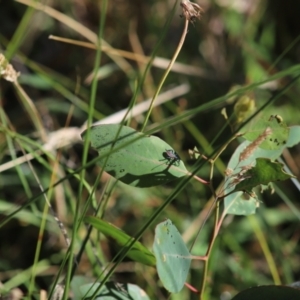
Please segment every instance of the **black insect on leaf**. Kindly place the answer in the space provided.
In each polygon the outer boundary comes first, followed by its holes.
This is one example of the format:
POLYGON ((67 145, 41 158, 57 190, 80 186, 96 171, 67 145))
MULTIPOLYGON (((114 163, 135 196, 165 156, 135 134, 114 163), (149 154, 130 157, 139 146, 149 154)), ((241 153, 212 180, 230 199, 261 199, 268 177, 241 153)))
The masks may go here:
POLYGON ((181 160, 178 154, 172 149, 168 149, 167 151, 167 148, 165 152, 163 152, 164 160, 167 160, 170 164, 170 165, 174 164, 174 165, 178 166, 181 160))

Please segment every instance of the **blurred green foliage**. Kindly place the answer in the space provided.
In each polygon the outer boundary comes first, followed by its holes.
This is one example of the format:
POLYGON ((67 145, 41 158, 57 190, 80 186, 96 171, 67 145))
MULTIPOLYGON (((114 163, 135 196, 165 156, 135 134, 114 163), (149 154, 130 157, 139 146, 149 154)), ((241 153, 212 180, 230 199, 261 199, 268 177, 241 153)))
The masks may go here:
MULTIPOLYGON (((66 147, 50 147, 40 156, 41 146, 51 139, 51 135, 65 129, 81 128, 88 118, 91 89, 90 75, 95 65, 96 50, 49 39, 49 34, 78 41, 91 42, 88 29, 97 36, 103 1, 80 0, 76 1, 63 1, 53 0, 47 4, 57 11, 35 10, 17 1, 6 1, 0 9, 0 52, 11 57, 10 62, 21 75, 18 80, 28 98, 15 85, 0 78, 0 281, 6 289, 16 288, 33 299, 38 299, 41 290, 49 291, 66 256, 67 249, 60 229, 48 209, 41 191, 68 175, 61 184, 45 192, 59 219, 67 229, 70 237, 75 230, 73 250, 75 254, 85 245, 76 274, 96 278, 119 250, 114 242, 93 231, 89 242, 83 242, 88 230, 81 221, 85 214, 91 215, 104 203, 99 210, 102 217, 133 236, 145 225, 145 221, 163 204, 176 186, 176 182, 156 188, 138 189, 119 183, 112 183, 105 174, 98 181, 99 168, 95 165, 83 166, 84 149, 78 135, 71 136, 71 131, 61 131, 60 142, 66 142, 66 147), (32 166, 28 164, 29 156, 19 165, 17 159, 24 155, 24 151, 33 155, 32 166), (72 172, 80 168, 86 169, 86 174, 73 176, 72 172), (17 212, 10 220, 6 219, 12 212, 17 212)), ((299 70, 260 85, 255 84, 299 64, 300 56, 299 20, 300 2, 274 0, 262 1, 198 0, 204 11, 202 19, 191 24, 177 62, 184 64, 175 72, 171 72, 164 85, 165 90, 184 83, 190 84, 190 92, 154 109, 149 126, 161 126, 156 134, 176 150, 187 167, 191 168, 195 162, 188 156, 188 150, 197 147, 202 154, 209 156, 231 137, 236 102, 244 95, 251 97, 257 110, 292 81, 299 70), (254 87, 230 98, 225 95, 237 84, 242 89, 253 83, 254 87), (190 116, 182 120, 175 119, 186 112, 191 112, 190 116), (220 112, 226 107, 227 119, 220 112), (223 96, 219 102, 211 102, 223 96)), ((254 217, 227 217, 212 250, 205 299, 229 299, 232 295, 253 285, 291 283, 299 277, 299 181, 287 181, 276 185, 274 194, 265 193, 258 199, 262 202, 254 217), (279 279, 272 272, 261 238, 263 236, 273 259, 279 279)), ((103 38, 111 47, 140 55, 151 56, 160 38, 167 20, 171 15, 175 1, 137 1, 120 0, 108 2, 103 38)), ((137 103, 152 97, 163 72, 161 61, 151 68, 140 91, 135 92, 147 64, 125 57, 112 58, 112 52, 102 49, 95 105, 92 114, 94 122, 129 106, 134 94, 137 103)), ((166 218, 171 219, 181 233, 186 244, 191 246, 204 219, 212 196, 210 190, 196 182, 190 181, 187 186, 160 215, 139 240, 150 249, 153 243, 155 225, 166 218)), ((156 270, 125 259, 114 272, 113 279, 117 282, 133 283, 144 289, 151 299, 167 299, 169 294, 160 286, 156 270)), ((299 102, 300 86, 297 82, 261 112, 264 117, 279 114, 289 126, 299 124, 300 106, 299 102)), ((178 2, 175 13, 157 51, 156 56, 170 60, 177 46, 183 29, 180 7, 178 2)), ((216 165, 213 181, 215 188, 222 182, 226 165, 239 142, 234 140, 223 153, 216 165)), ((192 249, 194 255, 204 255, 213 226, 213 219, 208 219, 192 249)), ((284 152, 283 158, 293 174, 300 178, 300 153, 298 145, 284 152)), ((198 287, 203 271, 203 264, 193 260, 188 282, 198 287)), ((180 294, 172 295, 170 299, 198 299, 197 295, 185 288, 180 294)), ((130 126, 139 130, 143 120, 141 116, 130 120, 130 126)), ((207 162, 196 175, 209 178, 209 165, 207 162)), ((88 154, 89 161, 98 156, 91 149, 88 154)))

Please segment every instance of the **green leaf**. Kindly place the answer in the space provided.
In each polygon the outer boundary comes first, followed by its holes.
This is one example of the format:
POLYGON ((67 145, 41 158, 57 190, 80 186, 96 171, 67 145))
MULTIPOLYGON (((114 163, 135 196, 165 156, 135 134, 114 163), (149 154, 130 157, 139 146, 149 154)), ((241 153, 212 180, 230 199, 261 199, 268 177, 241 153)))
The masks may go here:
MULTIPOLYGON (((225 179, 226 185, 224 190, 224 194, 229 194, 224 200, 224 209, 227 214, 242 215, 247 215, 254 214, 257 207, 258 207, 259 203, 255 197, 250 197, 249 201, 245 201, 245 197, 246 195, 242 192, 238 192, 231 194, 228 193, 233 191, 235 187, 232 183, 232 176, 227 176, 225 179)), ((227 167, 228 169, 232 169, 235 173, 232 175, 240 173, 241 167, 244 167, 253 164, 256 158, 261 157, 267 157, 271 159, 276 159, 280 156, 282 152, 285 147, 283 145, 280 149, 274 150, 268 150, 257 148, 249 158, 240 162, 239 161, 240 154, 249 146, 251 142, 245 141, 241 144, 240 144, 231 157, 227 167)))
POLYGON ((268 127, 272 130, 271 134, 267 136, 266 140, 262 142, 259 146, 259 148, 273 150, 279 149, 286 145, 289 135, 289 127, 282 121, 278 115, 272 116, 268 119, 264 118, 257 118, 251 123, 247 129, 247 133, 243 136, 246 140, 252 141, 256 140, 268 127))
POLYGON ((87 276, 77 275, 73 277, 71 283, 71 291, 73 295, 72 300, 82 300, 82 296, 81 292, 80 287, 87 284, 91 284, 89 283, 92 282, 92 279, 87 276))
POLYGON ((172 293, 176 293, 180 292, 183 287, 187 277, 189 271, 191 260, 191 255, 177 229, 170 220, 165 220, 167 221, 161 223, 156 227, 155 234, 155 238, 153 246, 154 255, 155 255, 157 263, 157 269, 159 277, 163 284, 166 289, 172 293))
MULTIPOLYGON (((145 291, 136 285, 132 284, 122 283, 106 282, 97 293, 96 297, 92 299, 99 300, 138 300, 150 300, 145 291)), ((90 299, 97 290, 101 283, 90 283, 80 287, 81 299, 90 299)))
MULTIPOLYGON (((111 238, 115 240, 119 245, 127 247, 126 246, 134 239, 117 227, 96 217, 88 216, 84 218, 84 221, 90 224, 106 236, 111 238)), ((141 242, 136 241, 133 247, 129 251, 126 255, 133 260, 149 266, 155 266, 156 262, 153 253, 140 243, 141 242)))
POLYGON ((251 197, 250 195, 243 192, 238 192, 231 194, 225 198, 225 205, 224 209, 226 214, 241 215, 246 215, 244 216, 250 215, 255 213, 256 209, 259 205, 258 201, 255 197, 251 197))
MULTIPOLYGON (((168 156, 166 152, 168 150, 174 151, 172 147, 158 137, 146 135, 126 126, 122 126, 118 124, 105 124, 97 126, 90 127, 89 138, 92 145, 98 151, 101 158, 98 163, 107 172, 114 177, 129 185, 139 187, 149 187, 159 185, 184 176, 189 174, 181 160, 172 161, 167 159, 168 156)), ((82 136, 85 140, 87 137, 87 131, 83 131, 82 136)))
MULTIPOLYGON (((300 142, 300 126, 292 126, 289 131, 289 135, 286 144, 276 149, 269 150, 258 148, 254 151, 250 157, 240 162, 239 160, 240 154, 252 143, 249 141, 244 141, 235 151, 230 160, 228 164, 227 169, 232 169, 236 175, 240 172, 241 168, 253 164, 256 158, 265 157, 274 160, 278 158, 286 147, 292 147, 300 142)), ((255 197, 251 197, 251 193, 248 201, 245 201, 245 196, 247 197, 244 192, 237 192, 233 194, 230 194, 235 188, 235 185, 232 184, 232 175, 225 178, 226 185, 224 190, 224 194, 229 194, 224 200, 224 208, 226 213, 230 214, 241 215, 245 215, 254 214, 256 209, 259 205, 259 203, 255 197)))
POLYGON ((231 299, 234 300, 264 300, 268 299, 273 300, 299 300, 300 298, 300 290, 291 287, 285 286, 260 286, 258 287, 253 287, 243 291, 231 299))
POLYGON ((256 158, 256 165, 250 169, 243 175, 245 179, 236 185, 234 191, 247 191, 251 194, 252 189, 257 186, 262 184, 265 185, 269 184, 270 182, 283 181, 292 178, 296 176, 286 173, 283 169, 283 164, 277 162, 273 162, 269 159, 265 158, 256 158))
POLYGON ((290 132, 289 137, 287 141, 286 147, 292 147, 296 145, 300 142, 300 126, 291 126, 290 128, 290 132))

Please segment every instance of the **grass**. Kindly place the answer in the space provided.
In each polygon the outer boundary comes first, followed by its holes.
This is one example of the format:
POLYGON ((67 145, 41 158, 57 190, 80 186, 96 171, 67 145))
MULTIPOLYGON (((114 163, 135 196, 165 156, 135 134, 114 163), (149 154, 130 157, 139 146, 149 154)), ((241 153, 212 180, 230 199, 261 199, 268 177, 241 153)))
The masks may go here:
MULTIPOLYGON (((298 240, 299 206, 297 202, 299 192, 297 182, 287 181, 274 184, 274 194, 257 192, 260 205, 255 215, 247 216, 226 215, 212 244, 212 234, 216 227, 213 215, 207 218, 211 205, 216 199, 214 193, 222 188, 226 166, 241 140, 233 138, 235 133, 249 125, 247 118, 259 111, 262 118, 279 114, 289 126, 299 124, 299 66, 295 57, 299 36, 290 34, 282 41, 275 32, 286 29, 276 23, 273 2, 251 4, 248 8, 214 2, 200 1, 204 11, 200 20, 193 20, 192 24, 180 17, 179 2, 156 1, 136 4, 125 1, 118 3, 103 1, 99 4, 89 0, 63 4, 54 0, 52 7, 26 0, 16 0, 0 12, 2 26, 7 25, 0 36, 1 51, 22 75, 12 82, 1 79, 0 136, 0 278, 2 293, 18 292, 26 299, 47 299, 59 282, 66 286, 60 297, 66 300, 70 289, 78 296, 76 288, 84 282, 98 282, 105 279, 126 283, 132 283, 144 289, 151 299, 199 299, 199 295, 186 288, 170 297, 159 281, 156 269, 127 259, 121 247, 95 230, 82 220, 94 214, 120 228, 128 235, 136 238, 151 251, 153 243, 155 226, 167 218, 175 224, 188 248, 192 247, 192 255, 205 256, 209 246, 209 262, 193 260, 187 282, 202 291, 202 299, 219 299, 221 294, 228 299, 248 287, 266 284, 288 284, 296 281, 299 274, 298 240), (96 165, 98 154, 80 139, 81 132, 92 124, 113 116, 111 123, 125 122, 137 130, 156 135, 174 148, 189 171, 211 182, 210 188, 189 177, 156 187, 141 189, 128 186, 111 178, 96 165), (247 104, 241 123, 237 124, 237 113, 233 105, 244 96, 255 104, 255 112, 247 104), (214 162, 213 174, 209 160, 190 158, 188 150, 196 147, 201 155, 212 158, 220 154, 214 162), (129 113, 127 107, 141 107, 142 111, 129 113), (116 116, 116 112, 123 109, 128 113, 116 116), (87 76, 100 73, 99 78, 87 76), (141 106, 147 98, 149 104, 141 106), (166 99, 160 98, 167 91, 166 99)), ((281 156, 294 175, 299 176, 299 155, 296 147, 285 149, 281 156)))

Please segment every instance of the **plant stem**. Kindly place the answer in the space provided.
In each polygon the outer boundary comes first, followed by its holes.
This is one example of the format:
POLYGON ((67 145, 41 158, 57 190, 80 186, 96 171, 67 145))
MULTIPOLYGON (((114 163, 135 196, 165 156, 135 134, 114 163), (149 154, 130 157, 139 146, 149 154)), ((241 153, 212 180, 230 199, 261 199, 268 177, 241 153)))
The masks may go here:
POLYGON ((149 109, 145 118, 145 120, 142 127, 141 132, 143 132, 149 119, 151 113, 154 105, 154 103, 157 97, 160 92, 163 85, 173 65, 176 60, 183 45, 186 35, 188 31, 188 27, 189 21, 188 19, 185 19, 185 22, 183 32, 181 38, 174 54, 170 62, 161 79, 153 97, 151 101, 149 109))
POLYGON ((215 217, 214 224, 214 228, 210 243, 209 244, 206 254, 207 259, 205 260, 204 261, 204 266, 202 279, 201 283, 199 296, 199 300, 202 300, 205 288, 205 282, 207 277, 208 269, 209 258, 217 235, 220 228, 220 226, 218 226, 219 216, 219 212, 220 206, 219 208, 220 200, 219 202, 217 198, 216 200, 215 217))

